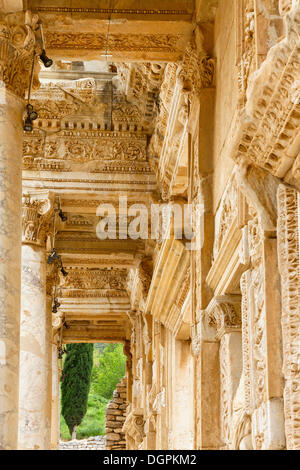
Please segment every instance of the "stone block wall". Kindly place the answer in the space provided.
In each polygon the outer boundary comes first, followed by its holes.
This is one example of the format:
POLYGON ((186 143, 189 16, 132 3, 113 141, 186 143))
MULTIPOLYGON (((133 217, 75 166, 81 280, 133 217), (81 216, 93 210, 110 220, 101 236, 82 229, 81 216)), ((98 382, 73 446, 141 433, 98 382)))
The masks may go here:
POLYGON ((125 435, 122 431, 123 424, 126 418, 127 398, 127 385, 126 378, 123 378, 121 382, 117 386, 114 392, 112 401, 108 405, 106 412, 106 450, 126 450, 126 444, 125 435))
POLYGON ((96 437, 91 437, 87 439, 77 440, 73 440, 65 442, 61 441, 59 445, 59 450, 105 450, 105 436, 94 436, 96 437))

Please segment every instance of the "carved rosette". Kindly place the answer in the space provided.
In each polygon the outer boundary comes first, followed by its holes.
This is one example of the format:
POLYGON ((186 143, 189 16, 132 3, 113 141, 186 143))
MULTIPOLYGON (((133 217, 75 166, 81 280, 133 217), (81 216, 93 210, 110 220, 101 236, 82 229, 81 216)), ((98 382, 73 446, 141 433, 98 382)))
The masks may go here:
POLYGON ((16 15, 8 15, 0 17, 0 86, 5 88, 21 98, 24 98, 25 93, 29 85, 33 58, 35 49, 37 46, 34 30, 38 21, 38 17, 27 12, 24 20, 24 14, 16 15))
POLYGON ((28 194, 24 194, 22 202, 22 242, 28 244, 33 244, 39 246, 45 247, 47 236, 50 232, 53 213, 53 200, 49 194, 36 195, 28 194))

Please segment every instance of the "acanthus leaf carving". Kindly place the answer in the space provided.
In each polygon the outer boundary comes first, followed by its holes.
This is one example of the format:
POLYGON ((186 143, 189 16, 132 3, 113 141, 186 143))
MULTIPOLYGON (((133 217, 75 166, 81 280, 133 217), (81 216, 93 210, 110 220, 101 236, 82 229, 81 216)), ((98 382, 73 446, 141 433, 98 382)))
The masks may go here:
POLYGON ((200 49, 197 47, 195 37, 189 43, 186 49, 177 74, 177 78, 183 89, 189 92, 198 94, 204 88, 212 87, 214 82, 215 66, 215 59, 211 57, 200 47, 200 49))
POLYGON ((37 85, 38 81, 36 77, 36 73, 38 69, 38 64, 34 57, 35 50, 40 51, 36 40, 35 33, 36 25, 39 20, 37 15, 33 15, 29 12, 19 14, 2 16, 1 14, 0 21, 0 87, 4 87, 19 97, 24 98, 25 93, 29 86, 31 72, 33 60, 35 60, 34 69, 35 74, 33 84, 37 85))
POLYGON ((223 335, 228 333, 237 331, 241 331, 241 303, 240 296, 235 296, 224 296, 214 297, 206 310, 206 320, 210 327, 216 328, 216 339, 220 339, 223 335))
POLYGON ((45 246, 46 241, 49 231, 51 221, 54 214, 53 209, 53 195, 47 192, 45 193, 41 192, 38 194, 34 194, 28 193, 23 195, 23 204, 22 227, 22 237, 23 243, 27 243, 45 246))

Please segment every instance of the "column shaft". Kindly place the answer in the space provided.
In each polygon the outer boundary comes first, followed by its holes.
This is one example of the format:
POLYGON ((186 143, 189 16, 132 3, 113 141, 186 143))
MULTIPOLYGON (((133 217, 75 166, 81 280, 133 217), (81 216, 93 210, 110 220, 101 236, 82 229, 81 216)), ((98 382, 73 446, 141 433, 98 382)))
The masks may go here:
POLYGON ((50 448, 50 434, 51 408, 49 402, 49 356, 50 349, 49 344, 49 335, 46 331, 49 327, 48 310, 46 304, 46 273, 45 250, 37 246, 24 244, 22 248, 22 290, 21 313, 20 370, 19 419, 19 449, 44 450, 50 448))
POLYGON ((18 437, 18 423, 19 351, 20 294, 21 286, 21 209, 22 179, 21 174, 22 152, 22 116, 23 108, 22 101, 11 93, 0 88, 0 449, 16 449, 18 437))

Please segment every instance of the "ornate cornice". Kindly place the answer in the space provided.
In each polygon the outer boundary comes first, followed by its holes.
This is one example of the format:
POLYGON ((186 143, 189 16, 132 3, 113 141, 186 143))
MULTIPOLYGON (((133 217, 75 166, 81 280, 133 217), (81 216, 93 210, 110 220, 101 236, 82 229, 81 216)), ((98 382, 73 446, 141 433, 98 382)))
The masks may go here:
POLYGON ((108 290, 125 291, 126 287, 127 273, 127 269, 116 269, 112 270, 108 269, 85 269, 76 268, 72 269, 69 269, 69 273, 62 287, 63 289, 84 291, 85 290, 108 290))
POLYGON ((22 239, 23 243, 45 246, 46 241, 53 215, 54 215, 53 208, 53 195, 47 191, 39 191, 41 192, 23 194, 22 205, 23 214, 22 215, 22 239))
POLYGON ((26 12, 25 17, 23 13, 18 14, 0 15, 0 86, 3 87, 23 99, 29 84, 34 52, 38 47, 36 42, 35 29, 39 18, 35 15, 32 16, 30 12, 26 12))

